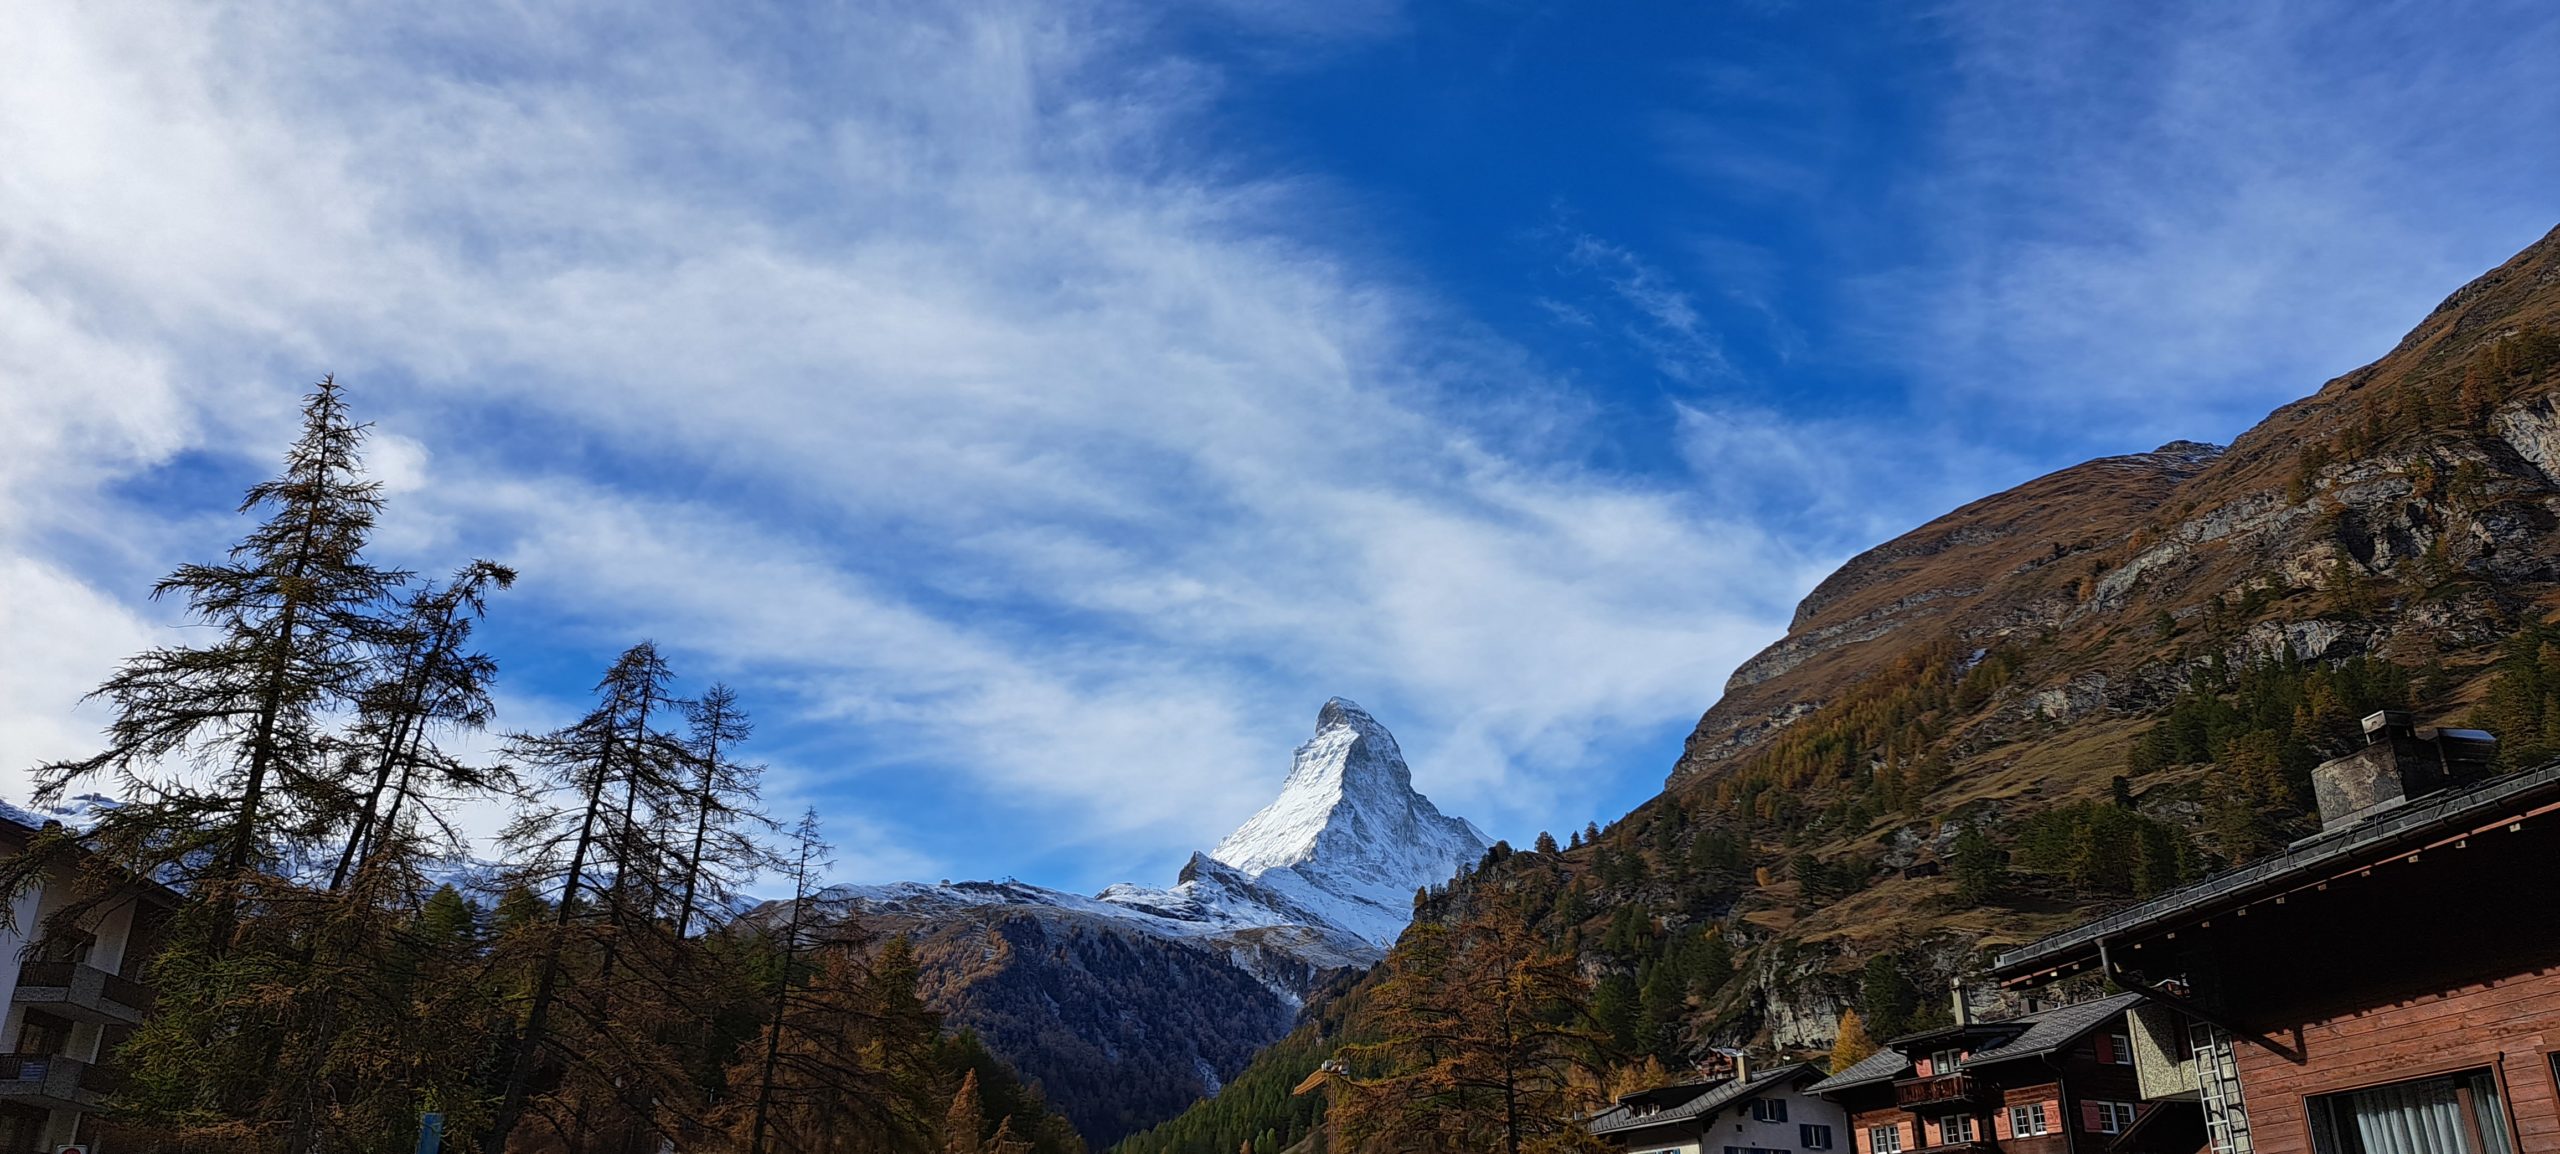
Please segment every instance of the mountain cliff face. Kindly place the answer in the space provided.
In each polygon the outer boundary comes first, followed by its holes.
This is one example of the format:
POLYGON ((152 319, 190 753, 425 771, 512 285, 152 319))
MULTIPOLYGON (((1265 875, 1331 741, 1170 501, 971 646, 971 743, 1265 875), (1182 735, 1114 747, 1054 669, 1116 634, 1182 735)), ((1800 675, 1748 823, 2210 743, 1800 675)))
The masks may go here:
POLYGON ((1298 749, 1280 795, 1207 854, 1195 853, 1170 888, 1118 883, 1090 897, 1009 881, 833 887, 814 899, 820 919, 857 918, 872 931, 903 934, 916 944, 925 997, 954 1027, 974 1030, 1098 1146, 1170 1116, 1238 1074, 1259 1049, 1287 1033, 1304 1001, 1328 976, 1374 964, 1410 918, 1416 889, 1442 884, 1485 852, 1487 840, 1468 821, 1443 815, 1412 787, 1410 771, 1389 731, 1356 704, 1336 697, 1322 706, 1315 735, 1298 749))
POLYGON ((2451 296, 2382 360, 2328 382, 2312 396, 2278 410, 2226 449, 2189 442, 2083 463, 1970 504, 1851 560, 1802 600, 1786 636, 1742 665, 1698 725, 1670 782, 1705 780, 1745 760, 1785 726, 1837 697, 1867 671, 1949 637, 1972 646, 2049 642, 2054 656, 2038 662, 2021 707, 2051 718, 2161 703, 2160 666, 2194 654, 2164 641, 2211 610, 2256 595, 2246 627, 2227 656, 2292 647, 2305 659, 2364 651, 2427 660, 2493 641, 2528 605, 2548 599, 2559 571, 2560 419, 2549 377, 2560 335, 2560 229, 2451 296))
MULTIPOLYGON (((2446 300, 2388 355, 2277 411, 2226 449, 2189 442, 2079 464, 1970 504, 1854 558, 1804 598, 1786 636, 1741 666, 1691 736, 1663 794, 1613 829, 1621 848, 1638 838, 1674 846, 1698 829, 1740 829, 1772 870, 1724 896, 1732 938, 1760 947, 1742 981, 1699 1008, 1700 1031, 1815 1049, 1860 993, 1841 972, 1863 958, 1891 954, 1927 989, 1986 947, 2027 939, 2118 897, 2028 874, 2007 901, 1957 901, 1945 867, 1967 825, 1995 831, 2010 858, 2031 863, 2053 810, 2099 801, 2159 823, 2193 845, 2188 873, 2247 858, 2252 844, 2212 818, 2238 772, 2263 772, 2272 782, 2253 796, 2264 839, 2306 831, 2280 779, 2325 752, 2358 686, 2436 717, 2466 717, 2493 695, 2501 645, 2560 603, 2560 229, 2446 300), (2279 682, 2304 695, 2285 731, 2241 750, 2228 729, 2181 744, 2150 735, 2164 708, 2221 694, 2235 717, 2279 682), (2298 670, 2347 669, 2329 682, 2298 670)), ((1694 902, 1698 883, 1656 878, 1607 896, 1649 907, 1694 902)), ((2510 733, 2510 747, 2531 748, 2539 734, 2510 733)))

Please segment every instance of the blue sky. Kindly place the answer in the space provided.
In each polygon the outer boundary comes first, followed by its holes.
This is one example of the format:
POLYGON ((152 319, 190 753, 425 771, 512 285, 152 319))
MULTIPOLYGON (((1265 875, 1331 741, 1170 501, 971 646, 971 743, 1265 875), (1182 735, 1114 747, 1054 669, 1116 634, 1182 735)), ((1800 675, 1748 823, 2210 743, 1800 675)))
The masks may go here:
POLYGON ((83 749, 100 718, 76 697, 175 619, 140 597, 152 577, 232 539, 237 491, 271 465, 304 384, 335 371, 380 428, 373 463, 395 491, 379 552, 421 570, 491 555, 525 571, 489 625, 511 729, 564 718, 614 650, 654 637, 695 685, 725 678, 758 714, 777 809, 820 808, 848 880, 1010 875, 1080 889, 1169 875, 1270 796, 1326 695, 1360 699, 1400 735, 1426 792, 1502 837, 1610 819, 1651 794, 1731 667, 1782 632, 1794 599, 1843 558, 1959 503, 2078 460, 2184 437, 2218 440, 2385 349, 2447 292, 2560 223, 2560 14, 2541 4, 1538 4, 973 2, 662 6, 20 4, 0 54, 0 756, 13 768, 83 749))

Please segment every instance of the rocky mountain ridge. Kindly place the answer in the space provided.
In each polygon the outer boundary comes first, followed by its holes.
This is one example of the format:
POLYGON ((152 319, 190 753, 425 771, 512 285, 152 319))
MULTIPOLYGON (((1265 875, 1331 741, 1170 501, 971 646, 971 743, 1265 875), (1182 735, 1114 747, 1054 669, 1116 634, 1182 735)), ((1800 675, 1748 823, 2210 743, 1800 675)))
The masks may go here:
MULTIPOLYGON (((2227 449, 2180 440, 2146 453, 2090 460, 1974 502, 1854 558, 1802 600, 1786 636, 1743 664, 1698 726, 1670 781, 1711 776, 1884 660, 1945 635, 1983 646, 2064 631, 2063 644, 2143 663, 2152 656, 2136 634, 2166 612, 2174 626, 2202 615, 2213 598, 2266 588, 2289 600, 2267 599, 2252 646, 2311 643, 2305 657, 2380 648, 2409 656, 2481 642, 2560 576, 2560 543, 2550 538, 2560 484, 2560 410, 2544 379, 2560 319, 2560 229, 2451 295, 2383 359, 2327 382, 2311 396, 2280 408, 2227 449), (2432 576, 2488 582, 2447 606, 2400 604, 2389 622, 2356 623, 2305 593, 2377 579, 2405 584, 2432 576)), ((2080 692, 2081 709, 2115 698, 2080 692)))
POLYGON ((2155 715, 2206 673, 2267 661, 2379 661, 2421 683, 2419 707, 2437 717, 2463 717, 2489 694, 2498 645, 2560 604, 2560 327, 2560 229, 2450 296, 2384 358, 2330 381, 2221 448, 2187 441, 2072 466, 1969 504, 1850 560, 1803 599, 1786 636, 1743 664, 1692 734, 1660 797, 1621 823, 1642 829, 1668 813, 1707 817, 1762 789, 1787 789, 1785 811, 1807 830, 1790 853, 1887 872, 1869 887, 1826 901, 1785 875, 1736 895, 1730 916, 1736 937, 1783 947, 1760 951, 1748 994, 1729 990, 1718 1009, 1727 1035, 1750 1029, 1786 1048, 1819 1048, 1854 993, 1837 974, 1845 964, 1888 950, 1942 976, 1983 948, 2024 939, 2087 911, 2085 896, 2014 910, 1961 909, 1945 876, 1899 877, 1912 864, 1947 861, 1953 836, 1971 822, 2012 824, 2059 806, 2110 798, 2198 836, 2212 862, 2236 853, 2199 828, 2200 795, 2220 766, 2136 768, 2127 756, 2155 715), (1888 773, 1918 783, 1918 798, 1873 814, 1844 800, 1888 773))

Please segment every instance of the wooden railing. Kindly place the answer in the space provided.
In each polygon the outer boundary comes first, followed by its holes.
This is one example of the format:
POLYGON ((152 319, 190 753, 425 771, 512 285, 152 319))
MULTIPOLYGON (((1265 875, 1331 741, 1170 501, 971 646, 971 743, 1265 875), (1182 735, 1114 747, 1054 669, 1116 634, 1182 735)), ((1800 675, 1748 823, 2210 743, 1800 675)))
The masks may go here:
POLYGON ((1897 1105, 1907 1109, 1923 1109, 1934 1106, 1977 1105, 1989 1104, 1997 1095, 1996 1089, 1979 1080, 1969 1071, 1960 1070, 1942 1075, 1905 1079, 1894 1084, 1897 1105))

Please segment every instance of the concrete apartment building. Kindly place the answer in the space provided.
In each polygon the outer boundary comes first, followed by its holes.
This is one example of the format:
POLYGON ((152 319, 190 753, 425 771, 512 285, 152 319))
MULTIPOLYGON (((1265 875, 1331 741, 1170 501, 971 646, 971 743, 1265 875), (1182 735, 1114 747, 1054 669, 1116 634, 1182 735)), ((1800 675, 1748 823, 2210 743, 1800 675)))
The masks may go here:
MULTIPOLYGON (((174 895, 158 886, 136 887, 93 910, 76 932, 46 934, 46 920, 74 900, 77 863, 67 861, 10 905, 11 920, 0 932, 0 1039, 8 1047, 0 1056, 0 1154, 54 1153, 69 1145, 104 1154, 89 1116, 114 1086, 114 1071, 103 1061, 151 1008, 151 992, 136 977, 157 924, 174 905, 174 895)), ((42 817, 0 805, 0 856, 22 853, 42 827, 42 817)))

